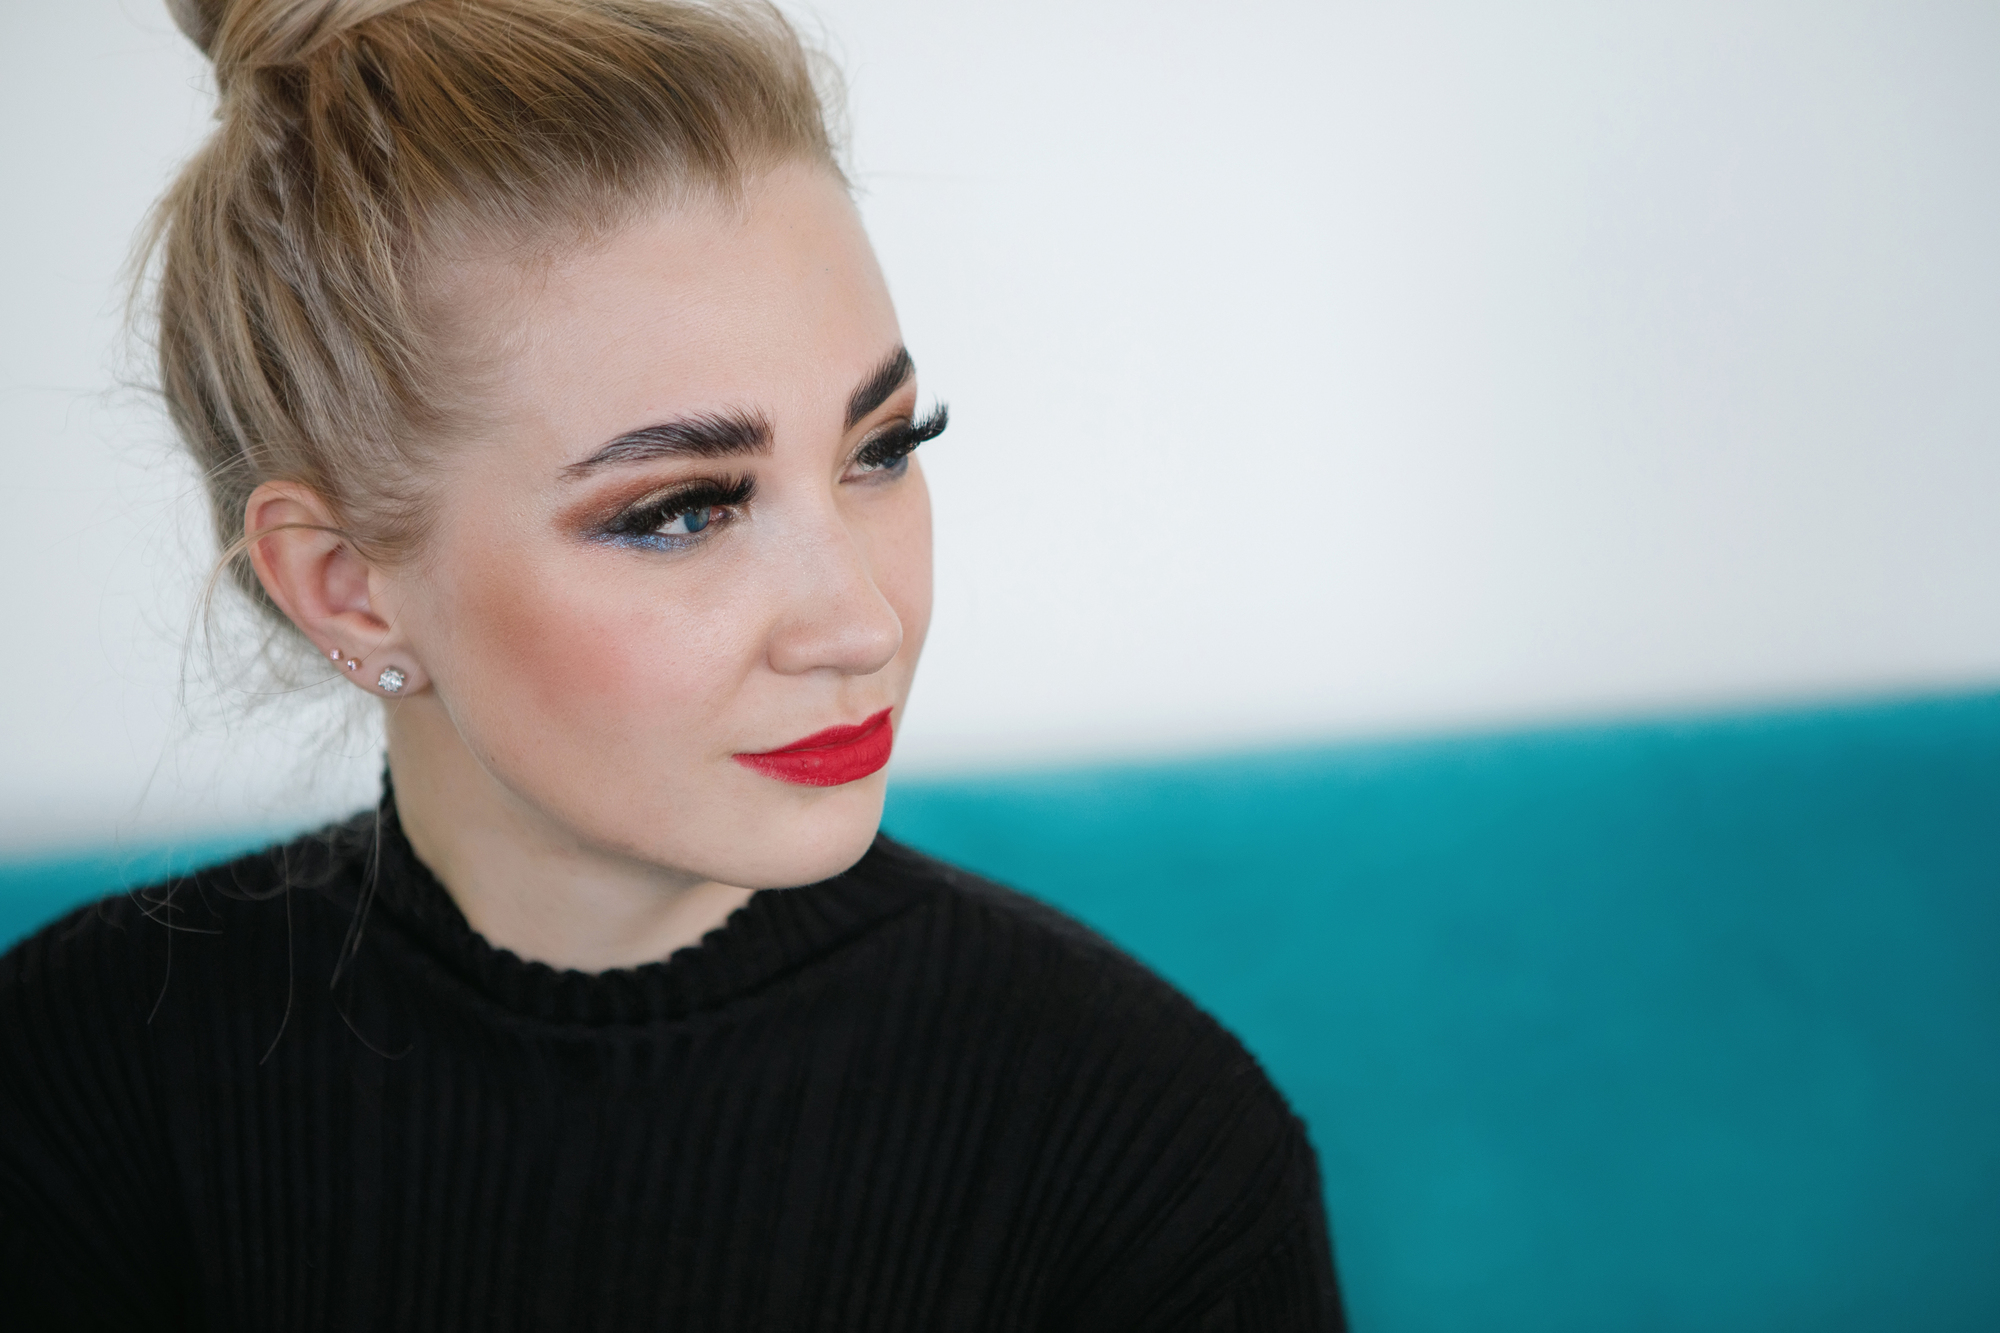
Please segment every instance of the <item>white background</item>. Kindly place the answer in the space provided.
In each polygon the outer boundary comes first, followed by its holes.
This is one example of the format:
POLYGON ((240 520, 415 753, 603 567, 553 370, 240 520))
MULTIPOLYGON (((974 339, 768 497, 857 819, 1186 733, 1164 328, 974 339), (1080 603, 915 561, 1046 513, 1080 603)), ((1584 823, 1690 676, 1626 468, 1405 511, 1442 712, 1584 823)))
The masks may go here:
MULTIPOLYGON (((1976 685, 2000 680, 2000 16, 1992 3, 1252 3, 849 0, 798 10, 848 67, 858 183, 927 388, 952 403, 953 431, 925 454, 939 517, 938 618, 897 760, 905 772, 1976 685)), ((286 704, 249 712, 182 656, 208 545, 193 486, 144 394, 118 387, 144 360, 119 361, 118 267, 143 212, 207 123, 205 68, 152 0, 4 0, 0 24, 0 554, 8 631, 0 655, 0 851, 294 823, 369 797, 377 764, 369 741, 286 704)))

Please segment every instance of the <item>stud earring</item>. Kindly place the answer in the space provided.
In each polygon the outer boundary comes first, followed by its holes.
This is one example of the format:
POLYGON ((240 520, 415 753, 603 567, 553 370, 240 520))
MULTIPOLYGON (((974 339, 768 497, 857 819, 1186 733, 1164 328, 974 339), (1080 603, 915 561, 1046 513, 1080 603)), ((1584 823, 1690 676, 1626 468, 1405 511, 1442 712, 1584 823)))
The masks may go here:
POLYGON ((331 660, 337 663, 341 661, 344 655, 342 649, 336 646, 329 650, 328 655, 331 660))
POLYGON ((377 684, 386 694, 398 694, 405 686, 407 679, 405 673, 396 667, 385 667, 378 677, 377 684))

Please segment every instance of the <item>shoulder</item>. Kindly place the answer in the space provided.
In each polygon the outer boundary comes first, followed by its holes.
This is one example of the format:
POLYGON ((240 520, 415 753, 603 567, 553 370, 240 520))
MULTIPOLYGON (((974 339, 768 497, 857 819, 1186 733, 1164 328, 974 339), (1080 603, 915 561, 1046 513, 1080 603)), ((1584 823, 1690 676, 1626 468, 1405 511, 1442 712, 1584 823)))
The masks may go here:
POLYGON ((1016 1165, 1055 1182, 1071 1201, 1087 1183, 1096 1200, 1067 1244, 1087 1323, 1115 1326, 1144 1311, 1138 1326, 1164 1326, 1212 1304, 1274 1256, 1304 1244, 1314 1291, 1332 1291, 1316 1162, 1302 1124, 1251 1053, 1224 1026, 1154 971, 1084 924, 1041 901, 883 838, 868 859, 870 871, 930 886, 911 944, 940 980, 928 999, 952 1015, 956 1041, 999 1052, 1007 1067, 989 1072, 1009 1091, 1009 1111, 1031 1158, 1016 1165))
POLYGON ((337 838, 324 831, 293 843, 80 907, 0 954, 0 1284, 14 1309, 62 1311, 62 1326, 171 1326, 170 1308, 191 1265, 182 1240, 171 1133, 174 1076, 205 1037, 239 1019, 245 959, 285 950, 267 943, 285 914, 284 887, 313 876, 330 883, 337 838))
POLYGON ((211 867, 84 905, 0 954, 0 1287, 32 1309, 43 1297, 60 1305, 72 1326, 167 1324, 152 1317, 190 1268, 178 1240, 172 1111, 190 1070, 215 1070, 217 1050, 263 1045, 265 1035, 290 996, 290 969, 332 951, 345 919, 341 896, 358 874, 363 818, 211 867))
POLYGON ((1236 1044, 1236 1040, 1163 977, 1087 925, 1051 904, 901 844, 883 835, 859 869, 924 890, 924 909, 945 928, 937 944, 967 955, 998 954, 992 980, 1010 987, 1028 970, 1072 999, 1096 994, 1134 1023, 1159 1023, 1179 1032, 1236 1044))
POLYGON ((104 1036, 155 1016, 165 997, 214 977, 216 968, 261 952, 270 935, 281 933, 294 942, 324 933, 357 882, 370 816, 360 816, 235 859, 88 903, 55 920, 0 955, 0 1061, 19 1054, 25 1036, 50 1015, 60 1013, 105 1024, 104 1036))
POLYGON ((1017 941, 1096 974, 1107 968, 1120 979, 1150 988, 1167 984, 1097 931, 1049 903, 929 855, 882 834, 854 872, 924 891, 931 909, 960 914, 967 926, 1017 941))
POLYGON ((1114 1048, 1129 1060, 1179 1072, 1193 1067, 1216 1078, 1248 1080, 1260 1090, 1270 1090, 1259 1066, 1234 1035, 1158 973, 1089 926, 1044 901, 918 851, 883 836, 863 864, 871 873, 922 888, 924 947, 937 955, 956 986, 976 991, 993 1007, 1016 1011, 1088 1045, 1114 1048))

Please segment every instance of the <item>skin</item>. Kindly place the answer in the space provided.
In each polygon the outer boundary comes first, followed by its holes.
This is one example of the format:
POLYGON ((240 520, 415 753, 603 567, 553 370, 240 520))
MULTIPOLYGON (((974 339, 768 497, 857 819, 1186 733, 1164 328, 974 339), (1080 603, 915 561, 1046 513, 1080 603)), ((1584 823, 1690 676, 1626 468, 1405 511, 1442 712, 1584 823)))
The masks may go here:
POLYGON ((902 343, 894 311, 860 221, 840 184, 819 168, 787 164, 752 180, 741 200, 666 206, 585 247, 531 262, 501 257, 462 266, 448 290, 452 335, 479 373, 477 437, 446 449, 433 490, 436 520, 421 553, 395 566, 369 562, 336 535, 288 525, 332 523, 326 502, 295 482, 262 485, 245 507, 253 564, 275 601, 324 653, 339 647, 363 665, 342 675, 372 694, 384 665, 404 670, 409 683, 385 703, 389 764, 406 833, 476 930, 497 946, 552 965, 595 971, 663 958, 714 928, 756 890, 807 884, 843 871, 864 853, 879 826, 886 775, 818 789, 757 774, 734 760, 891 707, 898 727, 931 613, 931 511, 919 467, 866 468, 856 450, 916 413, 914 375, 851 429, 845 420, 852 394, 902 343), (720 459, 663 458, 566 473, 621 434, 678 417, 753 412, 771 426, 768 453, 720 459), (749 502, 709 512, 710 525, 680 550, 647 549, 604 539, 606 521, 663 488, 704 477, 753 479, 749 502))

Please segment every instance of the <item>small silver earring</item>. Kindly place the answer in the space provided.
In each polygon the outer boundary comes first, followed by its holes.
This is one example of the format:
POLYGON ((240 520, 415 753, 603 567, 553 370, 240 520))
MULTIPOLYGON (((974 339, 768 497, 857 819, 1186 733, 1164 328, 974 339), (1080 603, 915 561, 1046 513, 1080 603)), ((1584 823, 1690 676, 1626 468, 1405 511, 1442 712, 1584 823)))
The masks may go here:
POLYGON ((377 684, 386 694, 398 694, 405 686, 407 679, 405 673, 396 667, 391 666, 383 669, 378 677, 377 684))

